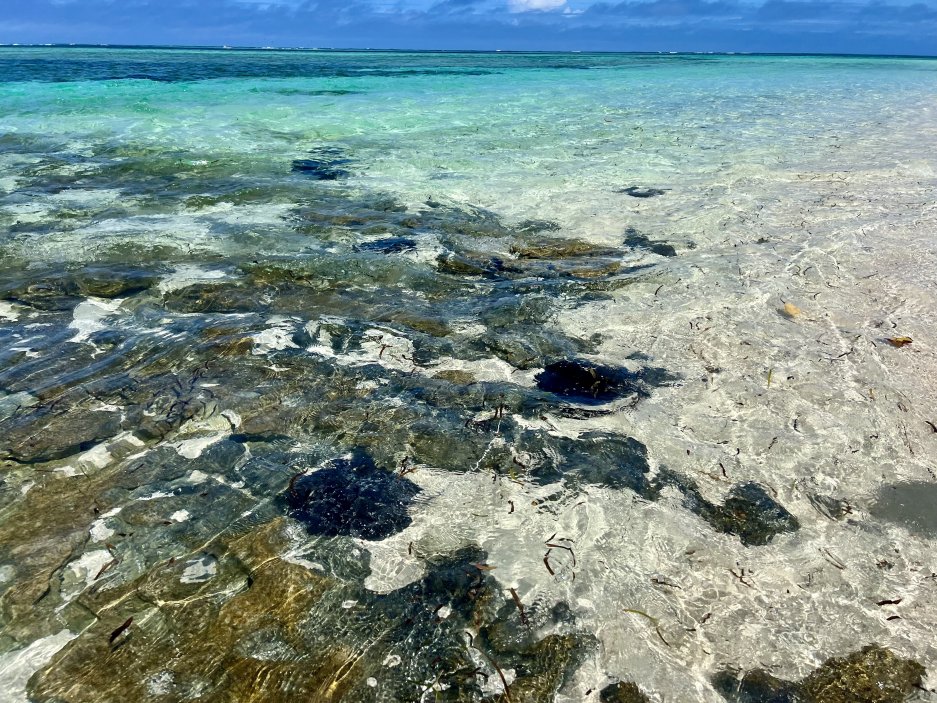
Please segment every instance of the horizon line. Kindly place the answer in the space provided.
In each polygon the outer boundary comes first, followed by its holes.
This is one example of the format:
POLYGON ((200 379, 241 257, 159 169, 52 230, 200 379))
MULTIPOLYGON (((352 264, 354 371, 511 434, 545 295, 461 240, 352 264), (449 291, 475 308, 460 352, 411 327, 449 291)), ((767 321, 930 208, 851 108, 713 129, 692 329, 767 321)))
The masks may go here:
POLYGON ((812 57, 894 58, 909 59, 937 59, 937 54, 881 54, 838 52, 770 52, 725 50, 721 51, 677 50, 646 50, 640 51, 616 50, 482 49, 414 49, 405 48, 272 46, 238 45, 156 44, 72 43, 38 43, 0 42, 0 48, 66 48, 126 49, 201 50, 226 51, 263 51, 373 53, 471 54, 556 54, 617 55, 686 55, 812 57))

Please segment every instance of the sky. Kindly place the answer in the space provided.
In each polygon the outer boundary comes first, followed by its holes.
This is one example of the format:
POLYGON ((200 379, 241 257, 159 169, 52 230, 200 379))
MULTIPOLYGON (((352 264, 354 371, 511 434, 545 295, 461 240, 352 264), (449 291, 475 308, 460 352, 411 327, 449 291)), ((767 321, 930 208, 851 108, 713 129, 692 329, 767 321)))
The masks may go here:
POLYGON ((428 49, 607 51, 728 51, 937 55, 937 0, 0 0, 0 43, 82 43, 428 49))

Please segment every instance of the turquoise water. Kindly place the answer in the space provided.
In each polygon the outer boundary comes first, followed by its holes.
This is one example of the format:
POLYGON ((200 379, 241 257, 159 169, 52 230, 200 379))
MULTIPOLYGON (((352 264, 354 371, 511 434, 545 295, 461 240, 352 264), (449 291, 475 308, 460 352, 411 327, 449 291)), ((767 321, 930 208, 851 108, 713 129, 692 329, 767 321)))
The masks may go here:
MULTIPOLYGON (((889 621, 880 600, 926 600, 920 574, 932 568, 933 535, 903 526, 899 508, 867 512, 885 486, 932 480, 934 452, 923 423, 933 392, 921 379, 929 357, 933 199, 937 60, 866 57, 567 54, 486 54, 1 47, 0 52, 0 529, 0 689, 10 701, 530 700, 628 700, 625 682, 635 682, 651 700, 834 701, 815 693, 824 673, 840 677, 836 657, 881 644, 858 658, 901 701, 921 676, 910 660, 933 665, 937 613, 931 605, 889 621), (916 340, 902 358, 882 338, 894 328, 916 340), (896 397, 914 422, 876 404, 896 397), (778 677, 759 685, 756 669, 778 677)), ((846 671, 844 701, 860 695, 846 671)))

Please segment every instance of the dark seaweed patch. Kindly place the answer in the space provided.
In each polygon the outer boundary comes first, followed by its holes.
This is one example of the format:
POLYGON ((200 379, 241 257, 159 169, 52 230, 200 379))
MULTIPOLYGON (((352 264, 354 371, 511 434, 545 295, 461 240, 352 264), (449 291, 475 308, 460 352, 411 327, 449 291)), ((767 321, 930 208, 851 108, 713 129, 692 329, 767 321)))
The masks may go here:
POLYGON ((340 167, 350 164, 352 160, 345 157, 344 152, 336 147, 322 146, 310 151, 309 158, 293 160, 292 165, 292 170, 315 180, 330 181, 347 177, 349 172, 340 167))
POLYGON ((370 457, 362 451, 355 451, 351 458, 333 460, 330 465, 311 474, 295 478, 282 497, 289 515, 302 522, 310 533, 329 536, 344 535, 370 540, 381 540, 406 528, 412 522, 406 508, 421 489, 408 479, 378 468, 370 457))

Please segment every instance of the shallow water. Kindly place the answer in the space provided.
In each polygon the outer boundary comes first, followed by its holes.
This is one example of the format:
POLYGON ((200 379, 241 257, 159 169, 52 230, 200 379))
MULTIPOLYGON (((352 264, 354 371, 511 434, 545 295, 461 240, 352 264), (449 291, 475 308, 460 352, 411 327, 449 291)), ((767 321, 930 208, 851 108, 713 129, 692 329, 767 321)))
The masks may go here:
POLYGON ((0 619, 0 689, 5 700, 58 701, 143 700, 611 700, 616 682, 634 682, 650 701, 812 699, 826 661, 877 643, 895 654, 867 656, 906 674, 889 700, 934 700, 937 617, 933 519, 935 390, 937 61, 917 59, 666 55, 528 55, 0 48, 0 619), (756 669, 776 677, 770 692, 740 694, 756 669))

